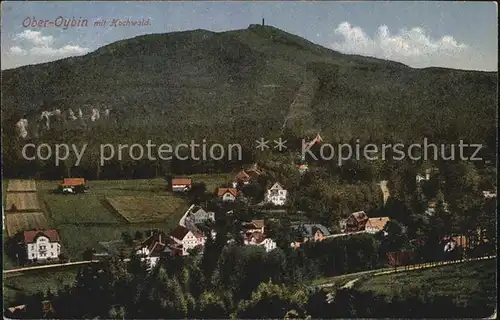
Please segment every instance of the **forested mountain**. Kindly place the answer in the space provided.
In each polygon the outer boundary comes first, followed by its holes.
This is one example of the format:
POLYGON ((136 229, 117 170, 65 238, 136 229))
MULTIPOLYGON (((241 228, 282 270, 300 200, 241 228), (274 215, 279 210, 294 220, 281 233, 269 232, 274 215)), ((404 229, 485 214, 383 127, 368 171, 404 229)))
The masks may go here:
MULTIPOLYGON (((123 138, 137 141, 146 137, 174 141, 197 139, 238 142, 251 141, 256 137, 286 135, 300 138, 319 131, 326 140, 346 142, 356 139, 363 141, 420 141, 424 136, 434 141, 458 142, 461 138, 474 143, 487 143, 494 151, 496 137, 497 73, 468 71, 436 68, 414 69, 399 63, 361 56, 341 54, 270 26, 252 25, 246 29, 217 33, 204 30, 145 35, 113 43, 86 55, 2 71, 2 121, 5 137, 13 137, 16 122, 25 115, 36 119, 42 110, 59 109, 64 113, 70 108, 89 114, 91 108, 110 109, 117 122, 116 126, 76 133, 81 140, 87 135, 107 141, 123 138)), ((47 140, 71 137, 67 125, 64 132, 49 133, 42 137, 47 140)))

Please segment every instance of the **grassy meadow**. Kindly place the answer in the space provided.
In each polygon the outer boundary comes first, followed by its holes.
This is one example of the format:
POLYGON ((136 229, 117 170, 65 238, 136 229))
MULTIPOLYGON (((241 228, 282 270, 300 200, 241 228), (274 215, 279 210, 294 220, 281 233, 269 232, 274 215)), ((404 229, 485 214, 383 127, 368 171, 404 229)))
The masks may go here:
MULTIPOLYGON (((133 236, 136 231, 144 232, 153 228, 157 228, 167 232, 175 227, 189 205, 188 200, 173 194, 168 190, 165 179, 156 179, 118 180, 109 180, 87 181, 88 190, 85 194, 67 195, 54 193, 60 181, 37 181, 39 198, 49 220, 50 227, 58 230, 63 242, 63 249, 72 260, 80 260, 84 251, 90 247, 94 248, 98 251, 102 251, 101 242, 106 242, 120 240, 122 232, 128 232, 133 236), (106 199, 128 199, 129 208, 125 205, 127 219, 120 215, 106 199), (157 204, 157 199, 162 199, 161 206, 157 204), (137 203, 132 203, 135 196, 137 203)), ((231 174, 215 174, 209 175, 200 174, 188 176, 193 180, 193 183, 204 182, 207 188, 207 192, 214 192, 218 186, 231 181, 231 174)))

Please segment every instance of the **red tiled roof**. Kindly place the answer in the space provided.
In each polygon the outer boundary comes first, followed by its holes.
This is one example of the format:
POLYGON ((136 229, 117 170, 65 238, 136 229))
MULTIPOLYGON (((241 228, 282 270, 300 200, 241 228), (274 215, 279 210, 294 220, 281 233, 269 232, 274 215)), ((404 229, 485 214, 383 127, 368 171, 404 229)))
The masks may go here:
POLYGON ((228 192, 234 196, 235 197, 237 196, 238 192, 236 188, 218 188, 217 193, 218 196, 222 196, 228 192))
POLYGON ((382 230, 387 222, 390 220, 389 217, 377 217, 375 218, 369 218, 367 223, 366 225, 367 227, 371 227, 375 229, 382 230))
POLYGON ((162 232, 154 231, 152 235, 142 242, 141 247, 146 247, 150 252, 154 251, 156 247, 161 246, 165 247, 164 246, 167 241, 168 243, 168 237, 162 232))
POLYGON ((364 211, 358 211, 360 212, 356 212, 352 213, 352 215, 358 222, 362 222, 363 221, 368 220, 368 217, 364 211))
POLYGON ((185 227, 179 225, 171 232, 170 232, 169 236, 176 239, 181 240, 183 240, 186 235, 191 231, 195 237, 199 238, 203 237, 203 234, 199 231, 195 230, 191 230, 185 227))
POLYGON ((83 178, 64 178, 63 182, 62 183, 63 186, 75 186, 84 185, 85 183, 85 179, 83 178))
POLYGON ((175 178, 173 179, 172 180, 172 185, 190 185, 192 184, 192 180, 188 178, 175 178))
POLYGON ((60 240, 58 233, 56 230, 50 229, 52 230, 46 230, 26 231, 24 233, 24 242, 27 243, 33 243, 38 236, 44 236, 48 237, 51 242, 59 242, 60 240))
POLYGON ((235 180, 238 181, 246 181, 250 179, 250 176, 243 170, 241 171, 237 174, 236 173, 235 180))

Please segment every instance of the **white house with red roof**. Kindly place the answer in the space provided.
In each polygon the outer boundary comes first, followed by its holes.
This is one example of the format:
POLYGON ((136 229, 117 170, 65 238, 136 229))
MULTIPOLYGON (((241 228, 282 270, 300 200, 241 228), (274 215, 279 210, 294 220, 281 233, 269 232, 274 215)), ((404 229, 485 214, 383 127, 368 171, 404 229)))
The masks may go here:
POLYGON ((192 180, 188 178, 173 178, 171 182, 171 187, 173 192, 186 192, 190 190, 192 186, 192 180))
POLYGON ((27 254, 27 259, 31 261, 36 261, 41 262, 49 260, 57 260, 61 252, 61 247, 59 233, 55 230, 52 229, 49 230, 25 231, 23 235, 23 239, 27 254))
POLYGON ((235 201, 238 195, 238 190, 235 188, 218 188, 217 191, 217 196, 223 200, 221 201, 235 201))

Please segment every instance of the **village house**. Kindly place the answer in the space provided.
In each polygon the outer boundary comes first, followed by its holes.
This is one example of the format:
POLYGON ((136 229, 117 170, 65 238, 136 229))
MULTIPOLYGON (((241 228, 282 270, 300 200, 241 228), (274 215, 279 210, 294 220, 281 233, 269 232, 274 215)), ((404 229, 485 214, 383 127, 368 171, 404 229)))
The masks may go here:
POLYGON ((170 231, 169 237, 175 242, 173 248, 180 249, 182 255, 185 256, 189 254, 188 251, 189 250, 199 246, 204 246, 205 242, 205 236, 200 232, 196 230, 189 230, 188 228, 181 226, 177 226, 171 233, 170 231))
POLYGON ((192 186, 192 180, 188 178, 173 178, 171 182, 171 187, 173 192, 186 192, 190 190, 192 186))
POLYGON ((340 228, 342 232, 356 232, 365 230, 365 227, 368 220, 368 217, 364 211, 360 211, 352 213, 351 214, 347 219, 341 220, 340 224, 340 228))
POLYGON ((264 234, 265 234, 265 224, 264 220, 252 220, 251 222, 243 224, 244 232, 245 233, 253 233, 258 232, 264 234))
MULTIPOLYGON (((243 170, 236 174, 234 178, 236 185, 241 184, 245 185, 250 183, 251 179, 250 175, 245 172, 247 171, 243 170)), ((233 185, 234 187, 234 184, 233 185)))
POLYGON ((366 232, 374 234, 375 233, 382 231, 387 222, 390 220, 389 217, 377 217, 375 218, 369 218, 365 226, 365 228, 366 232))
POLYGON ((305 174, 308 170, 308 165, 306 164, 302 164, 298 166, 299 173, 301 174, 305 174))
POLYGON ((235 201, 236 197, 238 196, 238 192, 236 188, 218 188, 217 191, 217 196, 221 198, 223 202, 224 201, 235 201))
MULTIPOLYGON (((320 136, 318 132, 314 139, 311 139, 313 140, 307 142, 304 140, 303 139, 303 144, 304 148, 308 149, 309 148, 313 147, 315 144, 319 144, 323 142, 323 140, 321 136, 320 136)), ((305 155, 304 153, 301 157, 301 161, 305 161, 305 155)))
POLYGON ((251 179, 256 179, 261 175, 263 174, 262 170, 257 167, 259 166, 255 163, 249 168, 244 171, 249 175, 251 179))
POLYGON ((141 257, 141 261, 146 261, 148 264, 148 269, 150 270, 156 266, 160 258, 164 255, 170 254, 174 254, 174 250, 168 247, 169 244, 173 244, 172 240, 163 232, 156 230, 151 233, 151 235, 145 240, 144 240, 136 251, 136 254, 141 257))
POLYGON ((417 174, 416 177, 416 181, 417 183, 421 183, 422 181, 426 181, 430 180, 430 174, 420 175, 422 174, 417 174))
POLYGON ((276 206, 282 206, 286 203, 287 197, 287 190, 282 187, 277 181, 272 187, 268 189, 266 194, 265 197, 265 202, 270 203, 271 203, 276 206))
POLYGON ((60 238, 58 232, 55 230, 52 229, 48 230, 26 231, 23 234, 23 240, 27 255, 27 260, 34 262, 44 262, 52 260, 58 260, 61 250, 60 238))
POLYGON ((86 188, 85 182, 85 178, 64 178, 62 183, 60 185, 60 190, 64 193, 71 193, 84 192, 86 188))
POLYGON ((196 206, 196 205, 191 207, 188 213, 186 218, 190 223, 197 224, 203 224, 207 222, 215 222, 215 213, 210 211, 210 212, 205 211, 201 206, 196 206))
POLYGON ((300 238, 298 241, 292 242, 291 247, 299 247, 303 243, 310 241, 318 242, 316 241, 322 241, 326 238, 330 237, 331 235, 330 231, 324 226, 320 224, 297 224, 292 226, 292 230, 294 230, 300 238))
POLYGON ((267 251, 265 252, 270 252, 276 248, 276 242, 270 238, 266 238, 264 234, 260 232, 252 232, 254 233, 249 233, 245 234, 244 239, 244 244, 247 245, 251 245, 262 246, 267 251))
POLYGON ((243 170, 242 170, 235 175, 234 180, 233 187, 235 187, 238 185, 244 185, 248 184, 253 180, 257 179, 263 173, 261 169, 259 169, 257 164, 253 164, 250 168, 243 170))

